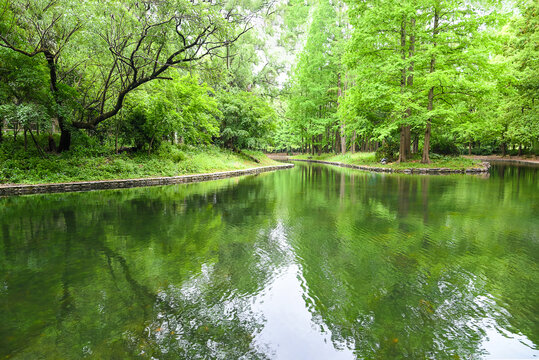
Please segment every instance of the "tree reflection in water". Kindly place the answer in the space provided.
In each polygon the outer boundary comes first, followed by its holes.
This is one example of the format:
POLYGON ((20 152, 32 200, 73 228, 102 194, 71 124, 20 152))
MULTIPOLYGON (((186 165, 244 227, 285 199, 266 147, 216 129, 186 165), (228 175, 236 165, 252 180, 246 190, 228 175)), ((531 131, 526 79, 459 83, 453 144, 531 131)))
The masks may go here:
POLYGON ((257 176, 198 184, 112 191, 6 198, 0 200, 0 357, 29 358, 198 358, 251 359, 309 355, 313 357, 350 357, 349 348, 357 358, 481 358, 490 347, 487 336, 522 334, 518 339, 506 339, 508 347, 530 358, 539 342, 538 232, 539 195, 536 169, 494 168, 490 178, 454 176, 442 177, 381 175, 320 166, 297 165, 296 169, 257 176))

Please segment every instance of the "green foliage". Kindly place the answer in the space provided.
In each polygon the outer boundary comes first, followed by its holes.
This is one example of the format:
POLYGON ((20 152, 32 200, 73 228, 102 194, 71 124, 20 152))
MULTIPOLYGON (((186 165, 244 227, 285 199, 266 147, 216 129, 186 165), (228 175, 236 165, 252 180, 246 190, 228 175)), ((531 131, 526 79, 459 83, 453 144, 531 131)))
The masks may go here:
POLYGON ((226 147, 232 149, 262 149, 266 147, 270 140, 269 136, 275 128, 275 124, 276 116, 274 110, 262 99, 251 93, 243 91, 232 91, 230 92, 220 92, 218 95, 219 108, 222 114, 220 117, 221 124, 220 141, 226 147))
POLYGON ((376 161, 380 161, 385 158, 387 162, 394 162, 398 157, 399 147, 399 143, 391 139, 387 141, 384 141, 380 147, 376 150, 375 155, 376 161))
POLYGON ((0 128, 29 133, 70 134, 77 154, 95 148, 94 143, 109 146, 114 142, 118 149, 134 147, 151 153, 167 142, 194 145, 218 144, 235 149, 245 148, 316 153, 350 151, 352 146, 372 151, 378 144, 396 142, 404 127, 409 127, 411 137, 422 143, 427 127, 432 129, 431 151, 452 155, 470 144, 482 144, 481 152, 520 148, 519 152, 531 154, 539 151, 539 107, 537 51, 539 6, 536 1, 526 0, 507 7, 496 1, 465 2, 416 0, 405 4, 399 1, 319 0, 278 2, 246 1, 191 2, 186 0, 160 1, 98 1, 42 0, 30 1, 4 0, 0 24, 0 128), (447 136, 454 140, 453 145, 444 140, 447 136), (88 146, 86 136, 94 138, 88 146))
POLYGON ((141 149, 146 146, 156 149, 164 139, 182 138, 184 143, 191 144, 207 144, 211 142, 212 138, 218 136, 218 122, 217 117, 220 113, 212 90, 207 84, 199 84, 197 78, 188 76, 180 77, 176 76, 171 80, 165 80, 147 85, 143 91, 138 91, 130 95, 122 114, 126 120, 120 124, 122 128, 122 136, 127 143, 133 141, 137 149, 141 149))
POLYGON ((345 14, 342 1, 334 3, 324 0, 313 2, 312 11, 306 32, 305 45, 298 56, 297 63, 292 72, 292 77, 289 84, 288 106, 286 116, 290 123, 286 128, 293 132, 303 148, 310 147, 313 152, 315 148, 319 151, 331 149, 335 139, 335 135, 339 122, 337 116, 339 94, 346 80, 345 73, 340 61, 342 50, 342 42, 346 29, 344 20, 345 14))
POLYGON ((442 155, 459 155, 460 153, 459 149, 456 144, 454 139, 452 137, 448 136, 441 135, 437 135, 432 138, 431 143, 431 152, 442 155))
MULTIPOLYGON (((22 138, 15 144, 10 137, 0 144, 0 184, 9 183, 46 183, 131 178, 153 177, 158 176, 172 176, 195 173, 203 173, 253 167, 275 164, 261 152, 249 152, 249 155, 259 160, 259 164, 246 157, 229 150, 223 149, 210 145, 173 145, 169 143, 163 143, 158 150, 150 154, 142 152, 116 154, 110 144, 104 147, 95 138, 80 134, 77 140, 78 145, 68 152, 57 154, 51 154, 45 159, 39 157, 36 148, 29 148, 26 152, 21 144, 22 138)), ((43 136, 37 139, 44 144, 47 139, 43 136)))

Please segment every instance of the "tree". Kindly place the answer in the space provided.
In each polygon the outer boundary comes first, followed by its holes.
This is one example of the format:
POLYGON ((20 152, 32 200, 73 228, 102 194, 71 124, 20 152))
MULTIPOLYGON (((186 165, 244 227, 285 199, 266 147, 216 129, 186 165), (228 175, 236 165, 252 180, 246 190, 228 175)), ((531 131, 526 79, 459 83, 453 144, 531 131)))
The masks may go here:
POLYGON ((504 46, 502 54, 496 59, 499 65, 497 104, 498 110, 492 125, 497 131, 504 156, 509 144, 518 145, 520 154, 523 145, 531 149, 538 146, 539 132, 539 84, 539 65, 537 59, 539 55, 537 44, 539 40, 539 5, 533 1, 524 1, 519 4, 520 16, 513 18, 509 25, 504 31, 504 46))
POLYGON ((213 90, 205 83, 199 84, 197 77, 186 76, 182 77, 172 72, 172 80, 168 81, 164 80, 147 84, 129 95, 125 106, 127 122, 125 126, 125 137, 134 142, 137 149, 141 149, 148 144, 148 152, 157 147, 163 139, 168 138, 174 140, 179 136, 182 142, 190 144, 208 144, 212 138, 219 136, 219 124, 217 117, 221 114, 218 109, 217 101, 213 96, 213 90))
POLYGON ((223 145, 231 149, 238 150, 247 148, 256 149, 262 149, 266 147, 270 141, 269 136, 275 127, 275 112, 265 101, 249 92, 241 91, 232 91, 218 93, 219 110, 223 113, 220 117, 221 123, 220 140, 223 145))
POLYGON ((335 149, 341 148, 341 136, 344 132, 337 120, 336 112, 338 107, 339 95, 342 95, 342 85, 344 81, 344 73, 339 59, 340 55, 339 40, 343 38, 342 29, 342 21, 334 22, 340 3, 333 4, 324 0, 315 3, 312 15, 312 21, 308 29, 305 45, 300 54, 291 79, 288 112, 287 117, 291 118, 297 133, 301 137, 304 151, 310 148, 311 152, 335 149))
POLYGON ((62 57, 68 49, 81 57, 69 56, 75 66, 70 69, 63 69, 65 76, 78 68, 80 75, 77 83, 71 79, 71 83, 77 86, 80 93, 81 111, 76 119, 66 120, 60 110, 57 114, 58 122, 62 133, 59 150, 69 150, 71 135, 69 124, 80 129, 95 129, 97 125, 117 114, 122 107, 127 94, 145 83, 158 79, 165 79, 168 68, 181 66, 193 62, 197 62, 214 53, 220 48, 234 42, 243 34, 249 30, 246 15, 238 13, 234 8, 223 11, 220 3, 196 3, 184 0, 162 2, 153 0, 139 1, 117 1, 104 5, 96 0, 81 5, 65 0, 44 0, 20 2, 13 0, 6 0, 2 12, 2 25, 0 29, 0 45, 30 57, 34 57, 43 54, 50 71, 50 84, 58 108, 62 107, 59 67, 62 57), (74 41, 83 48, 76 49, 67 46, 74 41), (72 39, 83 32, 87 38, 72 39), (85 69, 80 69, 79 59, 85 69))
POLYGON ((504 16, 494 13, 494 4, 485 2, 463 3, 456 1, 428 0, 409 2, 404 6, 399 2, 384 2, 366 3, 358 1, 350 1, 350 17, 353 27, 353 33, 346 56, 346 62, 355 70, 357 86, 367 89, 356 95, 373 101, 362 101, 371 111, 386 112, 385 131, 379 131, 382 136, 388 136, 400 129, 400 161, 406 161, 409 156, 411 128, 425 130, 422 162, 430 163, 429 152, 432 125, 443 126, 451 123, 470 110, 470 106, 458 106, 463 102, 476 101, 489 85, 490 70, 489 55, 493 41, 489 31, 497 21, 503 22, 504 16))

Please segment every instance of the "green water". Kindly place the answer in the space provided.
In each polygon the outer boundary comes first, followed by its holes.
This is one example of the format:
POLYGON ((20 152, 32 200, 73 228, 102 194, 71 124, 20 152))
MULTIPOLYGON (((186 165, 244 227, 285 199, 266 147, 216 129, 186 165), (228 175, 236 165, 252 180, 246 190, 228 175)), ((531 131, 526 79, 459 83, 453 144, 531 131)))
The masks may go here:
POLYGON ((0 198, 0 358, 27 359, 151 359, 425 359, 534 358, 539 357, 539 183, 537 168, 494 167, 490 177, 381 175, 331 167, 297 164, 295 169, 198 184, 79 193, 0 198))

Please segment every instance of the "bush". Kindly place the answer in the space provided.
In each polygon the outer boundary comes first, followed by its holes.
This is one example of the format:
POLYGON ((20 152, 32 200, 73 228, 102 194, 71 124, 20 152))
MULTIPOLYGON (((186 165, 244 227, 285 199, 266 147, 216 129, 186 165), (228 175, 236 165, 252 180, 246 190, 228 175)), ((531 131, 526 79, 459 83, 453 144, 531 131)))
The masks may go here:
MULTIPOLYGON (((480 148, 476 147, 472 148, 472 155, 490 155, 497 151, 490 145, 482 145, 480 148)), ((468 148, 465 148, 463 151, 464 154, 468 154, 468 148)))
POLYGON ((178 146, 170 144, 171 143, 163 143, 159 149, 159 157, 168 159, 175 163, 177 163, 186 159, 187 155, 181 150, 180 150, 178 146))
POLYGON ((459 155, 460 153, 459 149, 452 138, 447 136, 435 136, 437 137, 432 137, 431 142, 431 152, 443 155, 459 155))
POLYGON ((384 157, 388 162, 392 162, 397 160, 398 158, 399 147, 399 143, 394 141, 384 141, 381 147, 379 147, 375 154, 375 158, 377 162, 381 161, 384 157))

